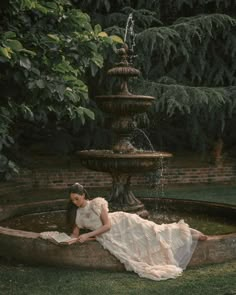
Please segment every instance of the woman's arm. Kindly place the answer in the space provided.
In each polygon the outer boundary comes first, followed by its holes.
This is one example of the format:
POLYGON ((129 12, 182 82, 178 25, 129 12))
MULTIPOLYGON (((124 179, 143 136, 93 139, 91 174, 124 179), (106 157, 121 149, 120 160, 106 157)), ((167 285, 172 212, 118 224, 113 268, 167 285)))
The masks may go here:
POLYGON ((104 207, 101 212, 101 213, 100 217, 102 222, 102 226, 99 228, 95 230, 85 234, 80 235, 78 239, 78 241, 82 243, 86 241, 87 240, 91 239, 91 238, 102 234, 110 230, 111 226, 110 218, 109 218, 107 210, 104 207))
POLYGON ((80 231, 79 227, 75 225, 72 232, 71 237, 73 237, 78 238, 79 236, 80 231))

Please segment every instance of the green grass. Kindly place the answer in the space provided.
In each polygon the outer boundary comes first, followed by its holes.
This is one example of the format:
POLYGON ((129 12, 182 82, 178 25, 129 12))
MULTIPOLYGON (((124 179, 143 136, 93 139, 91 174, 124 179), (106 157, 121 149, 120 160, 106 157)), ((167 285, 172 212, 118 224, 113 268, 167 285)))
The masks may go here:
MULTIPOLYGON (((151 294, 169 295, 173 294, 178 295, 236 295, 236 261, 213 265, 190 268, 184 271, 183 275, 177 279, 158 282, 140 278, 136 274, 129 272, 87 271, 78 269, 40 266, 27 266, 15 264, 9 264, 2 261, 0 264, 0 295, 26 295, 30 294, 37 295, 88 295, 93 294, 114 295, 118 294, 145 295, 151 294)), ((228 185, 188 185, 170 186, 165 188, 165 196, 169 198, 200 200, 215 202, 226 203, 236 205, 236 184, 228 185)), ((65 198, 67 195, 66 191, 40 191, 34 190, 31 194, 23 193, 6 198, 1 202, 6 203, 15 203, 25 201, 65 198)), ((155 196, 155 192, 143 189, 135 187, 134 190, 137 196, 144 197, 155 196)), ((95 189, 90 189, 91 196, 101 196, 107 193, 107 190, 95 189)))
POLYGON ((205 185, 190 185, 186 186, 183 185, 178 187, 166 188, 166 197, 180 199, 187 199, 203 201, 223 203, 236 205, 236 184, 207 184, 205 185))
POLYGON ((182 276, 174 280, 160 281, 158 282, 140 278, 135 274, 128 272, 89 271, 82 271, 73 269, 46 267, 28 267, 20 265, 16 266, 2 265, 0 269, 0 294, 17 295, 24 295, 28 294, 39 295, 73 295, 106 294, 113 295, 117 294, 143 295, 152 294, 171 295, 169 294, 182 295, 197 295, 201 294, 208 295, 231 295, 236 294, 236 261, 232 262, 189 269, 184 272, 182 276))
MULTIPOLYGON (((189 184, 187 185, 168 185, 164 186, 164 190, 163 197, 169 198, 190 200, 203 201, 223 203, 236 205, 236 184, 189 184)), ((148 190, 146 189, 141 189, 135 188, 135 192, 136 196, 141 197, 154 197, 158 195, 157 191, 153 189, 148 190)), ((158 194, 161 196, 161 193, 158 194)))

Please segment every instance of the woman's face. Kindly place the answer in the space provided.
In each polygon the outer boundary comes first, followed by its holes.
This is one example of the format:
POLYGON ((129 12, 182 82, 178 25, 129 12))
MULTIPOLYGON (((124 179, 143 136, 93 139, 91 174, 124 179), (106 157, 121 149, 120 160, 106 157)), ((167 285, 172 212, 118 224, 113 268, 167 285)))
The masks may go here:
POLYGON ((85 194, 80 194, 82 195, 75 193, 71 193, 70 196, 70 198, 74 205, 76 205, 78 207, 83 207, 85 199, 85 194))

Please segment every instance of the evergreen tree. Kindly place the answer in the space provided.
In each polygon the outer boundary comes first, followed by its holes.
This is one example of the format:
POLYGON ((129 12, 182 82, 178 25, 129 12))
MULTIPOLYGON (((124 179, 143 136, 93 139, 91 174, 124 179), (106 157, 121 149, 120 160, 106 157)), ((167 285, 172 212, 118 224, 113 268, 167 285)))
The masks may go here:
MULTIPOLYGON (((145 119, 150 122, 148 131, 157 148, 182 149, 191 149, 197 151, 206 151, 213 148, 214 143, 224 140, 228 148, 235 146, 235 137, 233 131, 233 122, 236 110, 236 2, 232 0, 162 0, 144 1, 120 0, 116 1, 102 0, 88 0, 80 1, 74 0, 75 5, 88 13, 94 23, 100 23, 104 30, 110 34, 115 34, 124 38, 127 20, 130 12, 134 21, 135 41, 135 53, 137 57, 134 61, 135 66, 141 70, 142 77, 132 81, 132 87, 136 93, 156 96, 155 104, 145 119)), ((132 46, 129 37, 126 41, 132 46)))

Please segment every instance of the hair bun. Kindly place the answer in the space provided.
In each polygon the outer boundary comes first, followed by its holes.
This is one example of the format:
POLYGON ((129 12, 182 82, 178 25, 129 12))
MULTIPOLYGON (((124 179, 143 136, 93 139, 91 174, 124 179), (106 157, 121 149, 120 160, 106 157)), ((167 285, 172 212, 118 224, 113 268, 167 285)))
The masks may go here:
POLYGON ((83 184, 82 186, 81 184, 77 182, 73 184, 79 186, 82 188, 83 188, 83 184))

